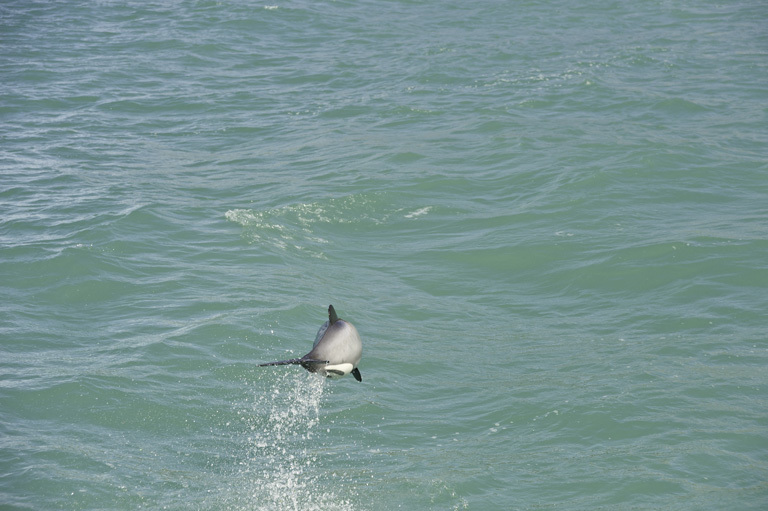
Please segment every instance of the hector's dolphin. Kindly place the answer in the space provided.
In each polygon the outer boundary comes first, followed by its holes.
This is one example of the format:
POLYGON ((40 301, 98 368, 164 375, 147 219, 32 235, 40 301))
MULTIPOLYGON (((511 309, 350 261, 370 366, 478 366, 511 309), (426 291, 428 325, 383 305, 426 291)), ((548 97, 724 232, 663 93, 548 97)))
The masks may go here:
POLYGON ((363 381, 357 366, 361 359, 362 351, 362 345, 360 337, 355 327, 350 323, 338 318, 333 306, 328 306, 329 319, 319 329, 311 351, 303 357, 294 359, 259 364, 259 366, 267 366, 295 364, 300 365, 309 371, 330 377, 341 377, 351 372, 357 381, 363 381))

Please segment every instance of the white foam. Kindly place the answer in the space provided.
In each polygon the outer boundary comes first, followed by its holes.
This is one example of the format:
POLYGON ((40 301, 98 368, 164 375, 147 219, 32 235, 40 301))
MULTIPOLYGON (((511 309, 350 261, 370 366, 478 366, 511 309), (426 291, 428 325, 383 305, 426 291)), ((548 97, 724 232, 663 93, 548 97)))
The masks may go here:
POLYGON ((414 218, 427 214, 432 208, 431 206, 427 206, 405 215, 405 218, 414 218))

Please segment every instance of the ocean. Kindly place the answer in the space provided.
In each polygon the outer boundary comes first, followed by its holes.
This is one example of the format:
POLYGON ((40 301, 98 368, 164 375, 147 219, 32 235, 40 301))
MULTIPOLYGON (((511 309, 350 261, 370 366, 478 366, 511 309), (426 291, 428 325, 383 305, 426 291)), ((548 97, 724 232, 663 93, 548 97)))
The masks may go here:
POLYGON ((5 0, 0 8, 0 509, 5 510, 596 510, 764 510, 768 502, 768 4, 760 0, 553 1, 247 0, 5 0), (259 363, 307 354, 330 303, 363 337, 362 379, 325 380, 298 367, 257 367, 259 363))

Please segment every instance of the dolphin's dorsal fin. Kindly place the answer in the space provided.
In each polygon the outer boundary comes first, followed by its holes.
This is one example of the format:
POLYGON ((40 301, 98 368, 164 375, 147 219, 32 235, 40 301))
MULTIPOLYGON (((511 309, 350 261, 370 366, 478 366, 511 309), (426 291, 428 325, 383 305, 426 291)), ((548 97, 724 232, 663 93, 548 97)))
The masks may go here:
POLYGON ((328 309, 329 317, 329 321, 331 325, 335 323, 339 319, 335 310, 333 306, 329 305, 328 309))

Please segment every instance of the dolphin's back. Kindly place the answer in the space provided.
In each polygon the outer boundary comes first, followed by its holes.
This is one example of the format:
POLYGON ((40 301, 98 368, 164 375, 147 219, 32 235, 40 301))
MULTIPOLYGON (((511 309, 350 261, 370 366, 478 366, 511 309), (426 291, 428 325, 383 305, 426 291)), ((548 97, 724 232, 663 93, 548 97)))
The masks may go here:
POLYGON ((362 342, 356 328, 351 324, 339 319, 332 324, 326 323, 321 327, 315 340, 313 349, 304 357, 315 360, 327 360, 332 365, 349 363, 356 367, 362 357, 362 342))
POLYGON ((316 337, 313 344, 313 348, 317 346, 319 342, 323 337, 331 322, 327 321, 319 328, 319 329, 316 335, 316 337))

